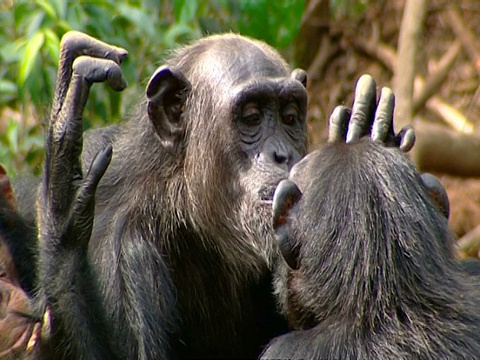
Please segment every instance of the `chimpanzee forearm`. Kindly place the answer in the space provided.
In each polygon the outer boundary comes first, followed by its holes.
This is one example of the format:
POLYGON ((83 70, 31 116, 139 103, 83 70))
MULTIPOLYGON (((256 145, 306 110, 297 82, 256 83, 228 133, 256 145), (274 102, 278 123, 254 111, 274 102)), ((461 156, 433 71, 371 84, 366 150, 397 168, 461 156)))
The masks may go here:
MULTIPOLYGON (((61 358, 115 359, 108 337, 108 326, 95 278, 92 274, 87 255, 87 250, 93 224, 94 198, 96 188, 111 159, 112 151, 111 147, 107 147, 104 151, 100 152, 92 164, 86 176, 71 194, 58 194, 54 188, 47 196, 41 197, 40 230, 40 289, 37 301, 44 301, 52 316, 52 333, 42 346, 49 356, 61 358), (56 213, 46 200, 59 201, 62 195, 69 206, 67 215, 56 213)), ((48 173, 50 180, 57 181, 64 175, 55 168, 48 173)), ((65 181, 74 181, 66 177, 65 181)))
POLYGON ((63 39, 62 44, 57 91, 46 136, 46 154, 43 184, 39 196, 38 222, 40 235, 39 268, 39 292, 37 302, 46 304, 51 314, 52 334, 43 346, 48 355, 54 358, 107 359, 116 358, 108 337, 108 324, 96 281, 90 266, 87 251, 93 224, 95 191, 111 160, 112 150, 110 145, 100 151, 92 163, 86 175, 82 172, 81 155, 83 143, 83 132, 82 115, 91 85, 95 82, 106 81, 115 90, 122 90, 126 85, 120 70, 119 63, 127 53, 122 49, 115 48, 78 33, 73 33, 63 39), (78 56, 83 54, 94 56, 110 56, 113 60, 78 56))

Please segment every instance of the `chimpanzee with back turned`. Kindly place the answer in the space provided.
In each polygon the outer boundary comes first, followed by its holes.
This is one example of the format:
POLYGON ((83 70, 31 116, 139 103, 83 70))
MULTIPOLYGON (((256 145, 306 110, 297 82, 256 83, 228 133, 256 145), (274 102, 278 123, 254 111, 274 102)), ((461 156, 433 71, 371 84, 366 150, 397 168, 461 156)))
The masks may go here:
MULTIPOLYGON (((278 253, 270 223, 272 196, 277 185, 306 153, 306 73, 300 70, 291 71, 278 53, 263 43, 232 34, 207 37, 173 53, 151 78, 146 89, 146 99, 140 103, 129 121, 121 125, 87 132, 83 140, 82 114, 92 83, 105 81, 117 91, 125 86, 119 65, 127 52, 72 31, 62 38, 56 93, 46 139, 47 158, 38 216, 41 237, 39 277, 40 294, 51 309, 53 344, 65 343, 55 356, 67 358, 116 358, 139 359, 184 358, 256 358, 270 338, 287 331, 285 320, 277 314, 271 290, 271 272, 278 253), (98 187, 93 228, 90 237, 91 213, 76 220, 72 231, 70 218, 76 185, 96 153, 103 159, 110 145, 114 148, 112 160, 98 187), (79 233, 80 243, 75 245, 74 234, 79 233), (55 250, 57 243, 66 245, 55 250), (75 291, 67 291, 70 283, 75 291), (75 292, 83 294, 75 300, 75 292)), ((348 131, 346 142, 354 141, 378 126, 389 131, 378 138, 407 150, 413 145, 413 131, 405 130, 396 137, 388 120, 392 108, 391 97, 382 95, 377 107, 375 82, 367 75, 359 84, 349 129, 333 126, 332 133, 348 131)), ((81 197, 74 203, 73 210, 84 203, 81 197)))
MULTIPOLYGON (((455 258, 452 249, 453 236, 447 225, 448 200, 429 175, 421 177, 410 161, 396 149, 387 148, 367 138, 346 145, 338 134, 330 135, 330 144, 310 154, 291 171, 291 179, 281 182, 275 191, 273 223, 278 243, 285 261, 276 275, 276 290, 281 307, 295 331, 273 339, 261 358, 318 359, 444 359, 463 358, 472 359, 480 357, 480 325, 479 280, 465 273, 455 258)), ((348 122, 348 114, 342 118, 348 122)))

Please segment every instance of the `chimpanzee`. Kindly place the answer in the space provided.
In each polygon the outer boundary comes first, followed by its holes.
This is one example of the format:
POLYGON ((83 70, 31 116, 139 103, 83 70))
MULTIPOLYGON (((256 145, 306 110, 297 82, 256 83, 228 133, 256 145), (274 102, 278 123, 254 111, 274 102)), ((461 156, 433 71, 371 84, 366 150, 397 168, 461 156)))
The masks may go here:
POLYGON ((335 134, 330 136, 330 143, 320 150, 310 154, 292 170, 290 179, 282 181, 277 187, 273 202, 273 226, 284 261, 275 276, 276 293, 282 310, 295 330, 274 339, 262 355, 263 359, 281 358, 296 359, 427 359, 480 358, 480 324, 479 281, 465 273, 453 255, 451 244, 453 236, 447 225, 448 201, 429 176, 420 176, 410 161, 396 149, 386 147, 366 137, 347 145, 335 134))
MULTIPOLYGON (((71 153, 65 158, 70 163, 63 163, 60 167, 54 162, 46 168, 44 186, 40 195, 41 256, 40 261, 48 264, 48 274, 40 279, 40 286, 35 282, 36 268, 37 233, 16 210, 16 201, 5 170, 0 165, 0 359, 48 359, 82 357, 112 359, 114 355, 108 340, 105 335, 105 312, 91 288, 86 291, 83 287, 89 279, 89 269, 85 262, 88 243, 93 225, 94 205, 94 196, 98 183, 110 161, 112 150, 110 145, 98 154, 85 177, 80 173, 64 171, 65 167, 74 168, 78 165, 81 148, 75 149, 75 141, 68 141, 61 150, 55 149, 47 153, 56 152, 55 156, 71 153), (53 295, 62 303, 62 307, 72 307, 68 317, 64 317, 64 312, 56 313, 57 306, 52 314, 47 298, 53 295), (89 342, 95 341, 97 345, 84 354, 74 353, 87 338, 89 342), (65 192, 57 192, 55 188, 48 185, 52 182, 63 182, 65 192), (70 204, 60 209, 54 205, 58 203, 70 204), (54 287, 49 286, 49 282, 56 282, 54 287), (52 329, 52 315, 54 320, 52 329)), ((47 156, 46 162, 50 164, 51 156, 47 156)))
MULTIPOLYGON (((66 338, 63 357, 144 359, 179 358, 256 358, 268 340, 288 330, 285 319, 277 313, 271 286, 271 275, 278 253, 270 223, 272 197, 277 185, 306 153, 306 73, 301 70, 291 71, 279 54, 264 43, 233 34, 209 36, 174 52, 152 76, 146 88, 146 95, 125 124, 87 132, 83 138, 82 114, 92 83, 105 81, 117 91, 126 86, 119 66, 127 52, 77 32, 69 32, 62 38, 56 91, 46 138, 46 158, 44 180, 39 200, 40 246, 39 284, 41 294, 51 310, 53 345, 66 338), (91 212, 72 223, 68 218, 75 207, 85 205, 83 200, 72 195, 91 189, 82 185, 82 169, 95 162, 106 163, 105 151, 111 146, 114 150, 111 162, 97 188, 93 229, 91 212), (97 152, 101 160, 92 160, 97 152)), ((346 142, 354 141, 375 129, 373 137, 407 151, 413 145, 414 135, 411 129, 403 130, 395 137, 391 120, 393 94, 383 90, 377 106, 375 82, 369 75, 359 81, 349 129, 339 126, 344 112, 335 112, 331 133, 348 132, 346 142)))
POLYGON ((8 177, 4 168, 0 164, 0 236, 4 242, 12 259, 12 266, 16 268, 15 272, 21 286, 30 296, 36 285, 35 254, 36 250, 36 230, 34 224, 26 221, 17 211, 16 200, 8 177))
POLYGON ((17 214, 15 201, 8 177, 3 167, 0 164, 0 355, 0 359, 17 358, 25 350, 33 332, 36 322, 32 315, 32 300, 25 288, 32 290, 34 271, 32 266, 33 262, 28 263, 24 261, 29 256, 23 251, 28 244, 35 239, 35 232, 27 226, 21 217, 17 214), (14 263, 14 254, 20 257, 25 273, 20 274, 14 263))

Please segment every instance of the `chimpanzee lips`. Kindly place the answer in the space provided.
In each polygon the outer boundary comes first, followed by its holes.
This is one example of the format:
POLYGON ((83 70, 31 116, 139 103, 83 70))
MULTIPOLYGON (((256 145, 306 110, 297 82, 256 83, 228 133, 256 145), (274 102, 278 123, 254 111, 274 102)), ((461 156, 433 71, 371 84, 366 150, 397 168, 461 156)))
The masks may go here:
POLYGON ((260 190, 259 193, 261 200, 267 202, 272 202, 273 200, 274 195, 276 187, 277 186, 268 186, 270 187, 265 187, 260 190))

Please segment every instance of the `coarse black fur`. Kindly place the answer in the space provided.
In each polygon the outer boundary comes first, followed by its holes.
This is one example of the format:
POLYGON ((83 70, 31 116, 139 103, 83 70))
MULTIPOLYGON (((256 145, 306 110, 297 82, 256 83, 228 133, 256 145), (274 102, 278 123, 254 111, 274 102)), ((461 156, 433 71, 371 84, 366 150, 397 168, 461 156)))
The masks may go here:
POLYGON ((36 278, 37 274, 35 266, 37 245, 36 243, 37 235, 34 220, 28 221, 17 211, 17 205, 15 201, 9 179, 0 164, 0 237, 8 248, 15 266, 19 281, 21 286, 29 295, 33 294, 36 284, 36 278))
POLYGON ((78 176, 70 178, 58 167, 51 168, 44 175, 44 183, 48 190, 40 192, 39 202, 40 250, 38 254, 37 231, 17 210, 17 202, 4 169, 0 166, 0 359, 50 360, 70 358, 89 359, 113 359, 114 355, 105 331, 106 327, 105 312, 101 306, 96 291, 95 280, 90 277, 91 273, 86 254, 91 228, 93 224, 94 196, 96 185, 107 167, 111 156, 111 148, 107 148, 96 157, 84 180, 78 176), (70 183, 72 191, 68 193, 57 192, 55 188, 46 185, 59 181, 65 184, 70 183), (40 267, 46 263, 49 270, 40 272, 40 278, 37 280, 37 257, 40 257, 40 267), (66 206, 67 211, 59 211, 51 202, 54 198, 66 206), (59 299, 60 305, 48 302, 52 298, 59 299), (55 320, 52 327, 52 313, 49 307, 52 307, 55 320), (87 350, 79 344, 88 345, 87 350))
MULTIPOLYGON (((159 105, 152 100, 141 103, 131 117, 110 139, 114 150, 113 159, 98 189, 95 222, 89 253, 100 289, 119 357, 145 359, 176 357, 256 358, 269 340, 287 329, 285 321, 276 313, 269 270, 275 251, 269 222, 271 198, 275 187, 281 179, 286 178, 290 167, 306 153, 306 92, 303 84, 291 77, 291 71, 281 57, 264 43, 231 34, 205 38, 174 53, 165 63, 174 75, 165 82, 184 81, 179 73, 190 83, 185 85, 185 103, 169 105, 177 99, 160 85, 158 91, 163 98, 159 105), (262 111, 260 115, 253 108, 252 124, 246 124, 244 107, 251 102, 262 111), (282 119, 289 106, 296 108, 292 124, 284 126, 282 119), (175 123, 167 117, 179 108, 183 111, 175 123), (165 131, 169 121, 181 129, 176 132, 165 131)), ((105 144, 105 137, 97 144, 98 137, 93 134, 85 139, 84 149, 93 154, 105 144)))
POLYGON ((396 149, 386 148, 367 139, 348 145, 340 143, 327 145, 315 155, 308 158, 309 164, 292 179, 299 182, 303 193, 301 199, 289 212, 285 223, 278 223, 278 234, 288 241, 297 258, 298 268, 292 269, 284 263, 276 278, 276 287, 281 306, 296 330, 273 340, 263 355, 264 359, 280 358, 301 359, 450 359, 457 358, 472 359, 480 357, 480 325, 479 284, 477 279, 466 274, 456 260, 451 247, 452 239, 446 219, 432 199, 411 162, 396 149))
POLYGON ((474 276, 480 277, 480 260, 476 258, 470 258, 468 259, 463 259, 459 260, 460 267, 468 274, 474 276))
MULTIPOLYGON (((36 230, 17 212, 17 203, 12 190, 8 176, 0 164, 0 358, 5 360, 30 358, 25 351, 26 345, 31 337, 34 330, 34 326, 40 317, 36 315, 36 307, 32 297, 34 293, 36 281, 35 261, 36 237, 36 230)), ((38 359, 36 349, 32 348, 32 359, 38 359)))
MULTIPOLYGON (((62 38, 56 90, 46 138, 46 158, 42 186, 39 195, 39 303, 51 308, 52 332, 49 342, 54 357, 73 359, 256 358, 270 339, 287 331, 286 321, 276 310, 271 284, 274 264, 279 258, 270 221, 273 194, 277 185, 306 153, 306 73, 301 70, 291 71, 279 54, 262 42, 231 34, 209 36, 176 51, 153 74, 146 88, 146 94, 126 123, 83 133, 82 116, 91 84, 106 81, 111 88, 120 92, 127 85, 119 67, 128 52, 77 32, 69 32, 62 38), (108 150, 113 148, 113 156, 107 170, 108 150), (106 169, 95 196, 96 185, 106 169), (86 172, 93 160, 93 172, 86 172)), ((346 111, 340 110, 333 116, 329 138, 349 143, 365 133, 406 151, 413 146, 414 132, 407 129, 395 136, 393 129, 393 93, 384 90, 377 105, 375 81, 369 76, 363 76, 359 82, 352 129, 340 125, 346 111)))

